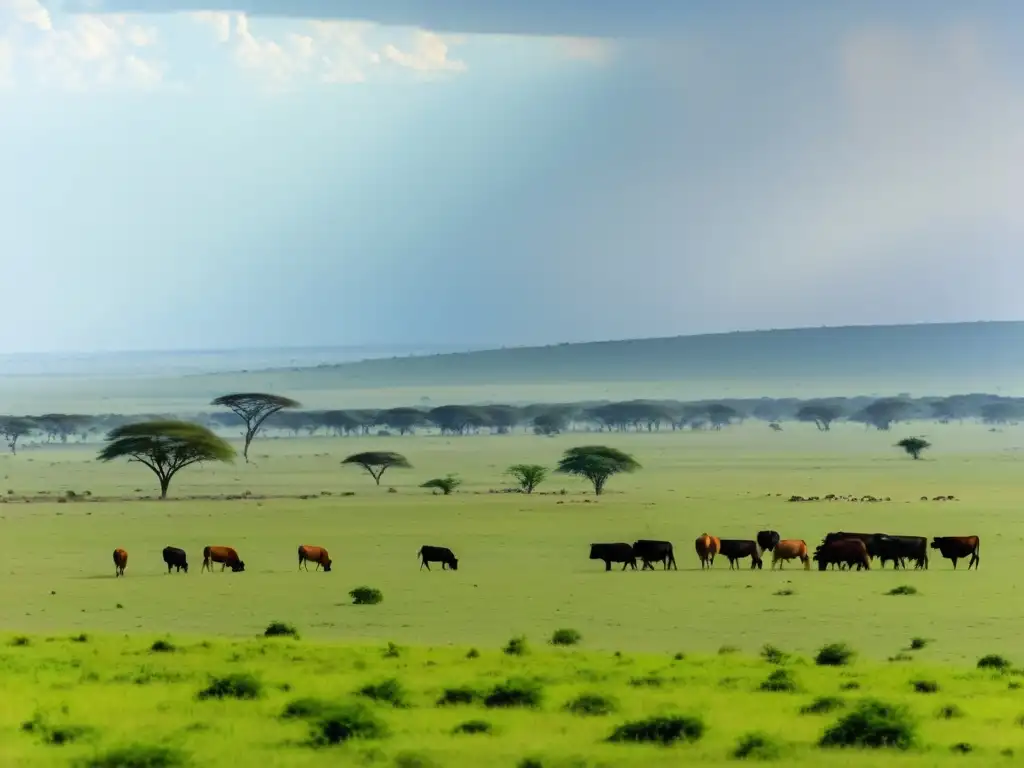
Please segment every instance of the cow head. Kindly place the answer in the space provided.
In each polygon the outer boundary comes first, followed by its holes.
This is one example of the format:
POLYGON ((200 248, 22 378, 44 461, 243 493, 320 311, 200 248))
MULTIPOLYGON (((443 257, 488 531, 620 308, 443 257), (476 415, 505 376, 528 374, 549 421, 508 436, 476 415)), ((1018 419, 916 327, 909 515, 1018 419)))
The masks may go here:
POLYGON ((244 562, 239 560, 238 562, 232 563, 230 567, 233 572, 242 572, 245 570, 245 566, 244 562))
POLYGON ((458 559, 453 557, 449 563, 449 567, 453 570, 458 570, 458 559))
POLYGON ((323 569, 326 573, 331 571, 331 566, 332 560, 328 559, 325 563, 321 564, 323 565, 323 569))
POLYGON ((591 544, 589 559, 602 559, 597 552, 598 548, 597 544, 591 544))
POLYGON ((186 562, 181 565, 181 568, 187 575, 188 571, 188 563, 186 562))
POLYGON ((933 538, 933 539, 930 544, 930 548, 933 549, 940 549, 941 545, 941 544, 938 538, 933 538))

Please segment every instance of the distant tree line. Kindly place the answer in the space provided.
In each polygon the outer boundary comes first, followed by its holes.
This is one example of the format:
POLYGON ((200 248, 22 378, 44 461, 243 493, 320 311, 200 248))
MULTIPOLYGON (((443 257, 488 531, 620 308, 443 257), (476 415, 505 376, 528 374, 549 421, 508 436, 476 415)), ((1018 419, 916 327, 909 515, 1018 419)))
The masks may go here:
POLYGON ((546 436, 569 432, 596 433, 719 430, 753 419, 781 429, 788 422, 805 422, 827 432, 838 422, 858 423, 867 429, 890 430, 896 423, 925 420, 951 424, 973 421, 993 426, 1013 424, 1024 419, 1024 399, 982 393, 939 397, 912 397, 906 393, 892 397, 840 397, 805 400, 793 398, 726 399, 699 401, 646 400, 510 405, 444 405, 432 408, 402 407, 383 409, 304 410, 295 401, 272 395, 229 395, 214 402, 226 410, 188 414, 45 414, 37 416, 0 416, 0 435, 13 453, 23 442, 52 443, 101 441, 111 431, 136 422, 178 419, 200 424, 218 433, 245 437, 245 451, 257 432, 282 436, 339 436, 438 434, 449 436, 524 433, 546 436))

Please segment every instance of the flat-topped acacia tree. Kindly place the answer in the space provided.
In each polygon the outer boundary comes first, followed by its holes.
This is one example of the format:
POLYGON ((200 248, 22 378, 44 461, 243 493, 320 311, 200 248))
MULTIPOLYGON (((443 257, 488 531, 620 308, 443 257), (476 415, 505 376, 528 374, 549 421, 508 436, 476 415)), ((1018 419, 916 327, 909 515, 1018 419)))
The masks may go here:
POLYGON ((245 426, 243 456, 248 464, 248 452, 251 442, 268 417, 283 409, 300 407, 300 403, 292 399, 282 396, 264 393, 236 393, 218 397, 212 401, 211 405, 226 407, 232 411, 242 419, 245 426))
POLYGON ((345 464, 362 466, 374 479, 379 487, 381 477, 386 470, 392 467, 401 468, 412 468, 406 457, 394 452, 374 451, 360 453, 349 456, 340 463, 345 464))
POLYGON ((191 465, 207 461, 232 462, 236 454, 235 449, 226 441, 204 426, 189 422, 169 420, 158 420, 126 424, 113 429, 106 435, 106 444, 99 452, 98 459, 105 462, 120 458, 127 458, 129 462, 141 463, 155 473, 159 481, 162 499, 166 498, 170 482, 177 472, 191 465))
POLYGON ((567 450, 558 464, 557 472, 587 478, 592 484, 596 495, 601 495, 607 481, 612 475, 620 473, 630 473, 640 468, 640 464, 630 455, 619 450, 605 446, 582 446, 567 450))

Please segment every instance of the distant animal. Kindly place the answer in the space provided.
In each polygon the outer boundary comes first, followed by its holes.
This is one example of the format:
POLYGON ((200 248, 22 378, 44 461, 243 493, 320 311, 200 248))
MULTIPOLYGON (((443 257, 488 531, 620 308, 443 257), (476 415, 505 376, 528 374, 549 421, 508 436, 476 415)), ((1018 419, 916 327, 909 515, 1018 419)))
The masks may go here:
POLYGON ((844 563, 851 568, 856 566, 857 570, 870 569, 870 560, 866 546, 861 539, 840 539, 822 545, 816 549, 813 559, 817 562, 819 571, 824 571, 829 564, 837 564, 844 563))
POLYGON ((230 567, 233 572, 241 572, 245 570, 245 565, 234 548, 225 546, 206 546, 203 551, 203 563, 201 570, 212 570, 212 563, 222 563, 222 573, 226 567, 230 567))
POLYGON ((779 541, 774 549, 772 559, 772 570, 778 561, 781 570, 787 560, 799 559, 803 565, 805 570, 810 570, 810 561, 805 540, 787 539, 779 541))
POLYGON ((738 560, 748 557, 751 558, 751 569, 761 569, 763 565, 761 551, 756 541, 748 540, 720 539, 720 554, 729 559, 731 569, 738 568, 738 560))
POLYGON ((179 572, 183 571, 187 574, 188 570, 187 555, 183 549, 168 546, 164 548, 162 554, 164 563, 167 565, 169 575, 173 567, 179 572))
POLYGON ((417 553, 421 558, 421 570, 425 565, 430 571, 429 562, 442 562, 442 569, 458 570, 458 560, 449 548, 425 545, 417 553))
POLYGON ((780 540, 780 535, 777 531, 771 530, 758 531, 756 538, 757 543, 762 551, 772 551, 780 540))
POLYGON ((973 564, 976 571, 980 563, 980 537, 976 536, 956 536, 934 537, 930 545, 930 549, 938 549, 943 558, 952 560, 954 569, 956 569, 958 560, 964 558, 970 557, 968 571, 973 564))
POLYGON ((695 550, 701 562, 701 566, 702 570, 713 566, 714 558, 718 553, 720 549, 720 541, 718 538, 711 536, 705 532, 700 535, 695 541, 695 550))
POLYGON ((624 542, 614 543, 591 543, 589 560, 603 560, 605 564, 605 571, 611 571, 611 563, 623 563, 622 571, 628 566, 636 571, 636 556, 631 545, 624 542))
POLYGON ((881 560, 881 566, 884 568, 886 562, 890 560, 894 561, 894 567, 906 568, 906 560, 912 560, 915 564, 915 569, 928 569, 928 542, 925 537, 913 536, 899 536, 884 534, 875 534, 871 545, 874 552, 881 560))
POLYGON ((128 556, 127 552, 123 549, 119 548, 114 550, 113 555, 113 561, 115 565, 115 577, 123 576, 127 562, 128 556))
POLYGON ((332 562, 326 549, 317 546, 301 545, 298 548, 298 559, 299 567, 308 571, 307 561, 311 561, 317 563, 317 571, 322 566, 325 572, 330 572, 332 562))
POLYGON ((671 567, 677 570, 676 562, 674 558, 673 546, 669 541, 651 540, 638 540, 632 545, 633 555, 643 561, 643 569, 653 569, 652 563, 662 561, 665 570, 671 567))

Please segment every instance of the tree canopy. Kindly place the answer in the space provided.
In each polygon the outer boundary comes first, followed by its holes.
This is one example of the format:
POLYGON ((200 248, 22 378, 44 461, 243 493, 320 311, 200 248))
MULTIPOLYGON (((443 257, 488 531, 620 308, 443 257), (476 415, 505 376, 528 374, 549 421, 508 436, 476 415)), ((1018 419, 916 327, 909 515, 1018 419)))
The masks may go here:
POLYGON ((340 463, 344 465, 349 464, 362 466, 374 479, 379 487, 381 477, 386 470, 392 467, 403 468, 411 468, 411 465, 403 455, 393 452, 372 451, 355 454, 349 456, 340 463))
POLYGON ((619 473, 631 473, 642 467, 630 454, 605 446, 583 446, 567 449, 556 470, 561 473, 587 478, 592 484, 596 495, 601 495, 608 478, 619 473))
POLYGON ((282 396, 264 393, 236 393, 218 397, 212 401, 211 405, 226 407, 232 411, 242 419, 245 425, 243 457, 248 463, 248 450, 253 439, 267 418, 283 409, 300 407, 300 403, 290 398, 282 396))
POLYGON ((443 495, 449 495, 458 487, 463 483, 455 474, 449 474, 442 478, 436 478, 429 480, 421 485, 421 488, 437 490, 440 490, 443 495))
POLYGON ((236 454, 235 450, 224 440, 202 425, 183 421, 161 420, 126 424, 112 429, 106 437, 106 444, 99 452, 98 459, 105 462, 120 458, 127 458, 129 462, 139 462, 155 473, 160 483, 161 499, 166 498, 170 482, 177 472, 191 465, 207 461, 232 462, 236 454))
POLYGON ((507 474, 514 478, 525 493, 531 494, 535 488, 543 482, 548 477, 548 469, 542 465, 528 464, 517 464, 509 467, 506 471, 507 474))
POLYGON ((901 448, 915 460, 920 459, 921 453, 931 447, 931 444, 926 440, 920 437, 910 437, 900 440, 895 446, 901 448))

